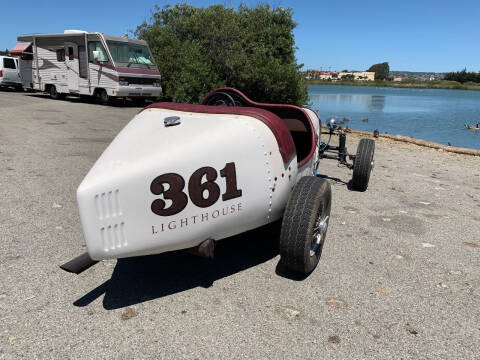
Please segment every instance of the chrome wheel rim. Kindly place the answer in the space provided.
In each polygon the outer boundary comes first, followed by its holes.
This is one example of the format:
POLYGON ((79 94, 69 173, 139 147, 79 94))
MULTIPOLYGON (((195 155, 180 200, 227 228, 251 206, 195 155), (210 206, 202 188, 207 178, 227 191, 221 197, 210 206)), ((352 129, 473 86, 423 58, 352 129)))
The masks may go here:
POLYGON ((328 227, 328 224, 329 216, 327 215, 323 216, 320 216, 317 221, 316 223, 313 231, 312 246, 310 250, 310 256, 312 256, 316 255, 318 251, 322 248, 326 235, 328 227))

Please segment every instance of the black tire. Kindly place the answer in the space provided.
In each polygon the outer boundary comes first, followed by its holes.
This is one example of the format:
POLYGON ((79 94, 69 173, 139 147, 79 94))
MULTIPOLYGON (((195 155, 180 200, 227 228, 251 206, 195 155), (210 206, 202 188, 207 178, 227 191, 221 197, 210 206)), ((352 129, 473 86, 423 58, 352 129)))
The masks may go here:
POLYGON ((146 98, 135 98, 134 97, 133 102, 135 106, 139 106, 143 107, 145 106, 146 98))
POLYGON ((375 148, 375 142, 370 139, 361 139, 357 148, 357 151, 355 159, 352 180, 352 189, 359 191, 365 191, 368 186, 370 175, 372 169, 374 164, 373 160, 375 148))
POLYGON ((92 98, 90 95, 88 95, 80 94, 79 97, 80 100, 84 102, 91 102, 92 98))
POLYGON ((55 100, 56 100, 60 99, 60 95, 57 91, 55 86, 53 85, 52 84, 49 88, 49 93, 51 98, 55 100))
POLYGON ((19 92, 23 92, 23 86, 21 85, 17 85, 19 86, 15 86, 15 91, 19 92))
POLYGON ((100 89, 98 95, 99 99, 102 104, 106 105, 110 104, 111 100, 110 96, 107 94, 106 90, 102 89, 100 89))
POLYGON ((302 177, 293 190, 287 204, 283 218, 281 230, 279 247, 281 259, 281 264, 290 270, 298 273, 307 274, 313 271, 317 265, 321 256, 323 246, 328 228, 331 206, 331 187, 327 180, 311 176, 302 177))

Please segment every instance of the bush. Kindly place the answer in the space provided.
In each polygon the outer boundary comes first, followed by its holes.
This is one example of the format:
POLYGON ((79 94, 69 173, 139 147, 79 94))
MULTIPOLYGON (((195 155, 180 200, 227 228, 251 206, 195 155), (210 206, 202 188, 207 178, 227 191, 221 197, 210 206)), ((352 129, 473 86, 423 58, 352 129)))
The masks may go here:
POLYGON ((236 9, 216 5, 205 8, 197 8, 184 3, 176 6, 155 7, 150 23, 139 25, 134 35, 147 41, 162 74, 163 98, 170 101, 185 102, 199 102, 207 92, 219 86, 229 86, 237 88, 256 101, 291 103, 301 105, 307 101, 308 96, 306 83, 300 73, 301 65, 296 64, 294 36, 292 32, 296 25, 293 21, 291 9, 275 8, 265 5, 249 8, 243 5, 236 9))

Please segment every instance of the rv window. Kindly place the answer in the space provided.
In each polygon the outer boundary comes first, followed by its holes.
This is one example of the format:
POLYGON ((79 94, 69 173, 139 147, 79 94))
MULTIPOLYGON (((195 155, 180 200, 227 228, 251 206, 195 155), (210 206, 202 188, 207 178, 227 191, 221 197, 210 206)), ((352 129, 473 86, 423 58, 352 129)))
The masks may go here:
POLYGON ((120 62, 132 64, 139 64, 150 65, 154 65, 154 61, 151 55, 148 47, 144 45, 134 44, 126 42, 122 42, 106 40, 114 62, 120 62))
POLYGON ((3 60, 3 64, 4 68, 12 69, 16 69, 15 63, 14 59, 10 58, 4 58, 3 60))
POLYGON ((63 49, 57 49, 56 53, 57 57, 57 61, 62 62, 60 61, 65 61, 65 50, 63 49))
POLYGON ((74 60, 74 52, 73 47, 68 47, 68 52, 69 60, 74 60))
POLYGON ((94 62, 94 60, 93 51, 97 51, 99 52, 99 56, 98 61, 101 62, 108 62, 108 58, 105 49, 100 41, 89 41, 88 46, 89 56, 88 54, 89 62, 94 62))

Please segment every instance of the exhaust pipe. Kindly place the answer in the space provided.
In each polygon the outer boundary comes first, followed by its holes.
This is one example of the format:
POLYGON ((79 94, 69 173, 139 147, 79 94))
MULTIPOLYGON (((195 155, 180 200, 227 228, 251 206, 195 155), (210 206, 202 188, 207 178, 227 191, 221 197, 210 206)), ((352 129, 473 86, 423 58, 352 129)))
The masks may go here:
MULTIPOLYGON (((96 264, 98 261, 92 259, 86 251, 85 253, 71 260, 60 266, 61 269, 71 273, 79 274, 96 264)), ((205 258, 213 259, 214 257, 215 241, 212 239, 207 239, 197 246, 193 248, 188 249, 187 252, 191 254, 205 258)))
POLYGON ((60 266, 60 268, 68 272, 72 273, 79 274, 86 270, 97 263, 99 262, 90 258, 89 254, 87 252, 75 258, 60 266))

